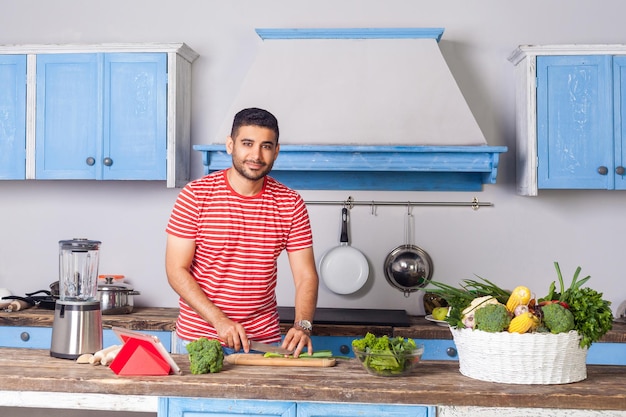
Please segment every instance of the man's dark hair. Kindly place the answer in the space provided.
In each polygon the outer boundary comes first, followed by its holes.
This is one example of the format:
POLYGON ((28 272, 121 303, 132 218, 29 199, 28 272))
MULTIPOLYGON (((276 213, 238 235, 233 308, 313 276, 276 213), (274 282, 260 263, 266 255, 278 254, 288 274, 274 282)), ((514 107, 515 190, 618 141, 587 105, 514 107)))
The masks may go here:
POLYGON ((277 143, 278 143, 279 131, 278 122, 275 116, 266 110, 258 108, 248 108, 240 111, 235 115, 231 131, 231 137, 235 139, 238 129, 243 126, 255 126, 267 128, 271 130, 275 133, 277 143))

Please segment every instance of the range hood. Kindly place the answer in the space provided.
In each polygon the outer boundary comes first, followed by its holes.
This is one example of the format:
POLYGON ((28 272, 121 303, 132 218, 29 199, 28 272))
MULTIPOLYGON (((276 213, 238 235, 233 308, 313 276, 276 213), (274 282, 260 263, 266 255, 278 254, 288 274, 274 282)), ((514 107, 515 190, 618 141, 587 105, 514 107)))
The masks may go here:
POLYGON ((281 153, 272 172, 272 176, 297 189, 442 190, 481 190, 482 184, 495 182, 499 156, 507 147, 489 147, 438 47, 444 29, 401 28, 397 29, 372 28, 368 29, 256 29, 261 40, 257 56, 232 104, 213 144, 207 146, 199 145, 194 148, 203 152, 206 173, 231 165, 221 145, 230 132, 233 114, 245 107, 262 107, 276 115, 281 129, 281 153))

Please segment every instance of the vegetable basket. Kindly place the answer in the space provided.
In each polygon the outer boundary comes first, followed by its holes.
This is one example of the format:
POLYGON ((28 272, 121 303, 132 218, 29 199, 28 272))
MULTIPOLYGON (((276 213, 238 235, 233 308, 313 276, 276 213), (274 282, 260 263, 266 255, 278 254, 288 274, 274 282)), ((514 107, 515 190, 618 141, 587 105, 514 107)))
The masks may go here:
POLYGON ((527 333, 523 334, 504 332, 491 333, 467 328, 450 328, 459 356, 460 373, 471 378, 486 381, 513 384, 565 384, 583 380, 587 378, 586 366, 587 348, 580 348, 581 337, 577 331, 556 334, 546 333, 527 333))

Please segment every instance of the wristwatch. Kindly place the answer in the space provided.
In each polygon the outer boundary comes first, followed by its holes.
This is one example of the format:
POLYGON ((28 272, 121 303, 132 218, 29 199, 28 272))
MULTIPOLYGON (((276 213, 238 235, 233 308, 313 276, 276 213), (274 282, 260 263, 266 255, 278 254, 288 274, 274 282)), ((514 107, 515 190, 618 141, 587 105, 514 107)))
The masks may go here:
POLYGON ((311 332, 313 327, 311 322, 308 320, 299 320, 294 323, 294 327, 299 328, 305 331, 311 332))

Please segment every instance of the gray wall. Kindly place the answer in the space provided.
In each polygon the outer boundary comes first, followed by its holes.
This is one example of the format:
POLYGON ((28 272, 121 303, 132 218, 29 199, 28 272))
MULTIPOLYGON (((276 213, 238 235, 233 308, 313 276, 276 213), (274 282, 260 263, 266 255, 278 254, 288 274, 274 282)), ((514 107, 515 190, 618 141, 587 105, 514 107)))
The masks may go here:
MULTIPOLYGON (((224 140, 214 136, 228 111, 232 99, 258 47, 255 27, 445 27, 441 50, 490 145, 507 145, 510 151, 502 157, 497 184, 476 193, 371 192, 302 191, 306 200, 344 200, 351 194, 356 200, 469 201, 474 197, 495 203, 494 208, 416 208, 416 243, 430 254, 435 264, 435 279, 453 284, 476 274, 511 288, 524 283, 541 296, 556 277, 552 261, 559 261, 567 279, 579 264, 593 279, 589 282, 617 306, 626 298, 626 287, 622 284, 623 254, 621 243, 626 227, 622 214, 626 196, 623 192, 579 191, 543 191, 538 198, 519 197, 515 192, 514 89, 513 66, 506 58, 519 44, 586 43, 618 43, 626 41, 626 29, 622 21, 626 6, 621 0, 602 1, 600 9, 588 0, 507 2, 499 0, 451 1, 388 0, 246 1, 181 0, 176 2, 156 0, 89 2, 74 0, 0 0, 0 44, 52 43, 185 42, 201 55, 193 67, 192 143, 203 144, 224 140)), ((165 225, 178 190, 165 188, 164 183, 52 181, 0 181, 0 285, 20 294, 44 288, 58 277, 57 240, 82 236, 103 241, 100 273, 124 273, 142 294, 135 299, 138 305, 176 307, 177 298, 166 282, 163 265, 165 225)), ((422 313, 420 293, 406 297, 387 283, 381 269, 387 252, 404 242, 404 207, 378 207, 374 216, 367 205, 352 209, 352 243, 369 257, 374 273, 365 290, 351 296, 337 296, 321 286, 319 302, 320 307, 404 308, 413 313, 422 313)), ((316 256, 338 243, 340 207, 312 206, 310 210, 313 224, 316 256)), ((281 305, 293 305, 291 277, 286 260, 282 257, 278 294, 281 305)), ((191 154, 194 178, 203 175, 199 153, 191 154)))

